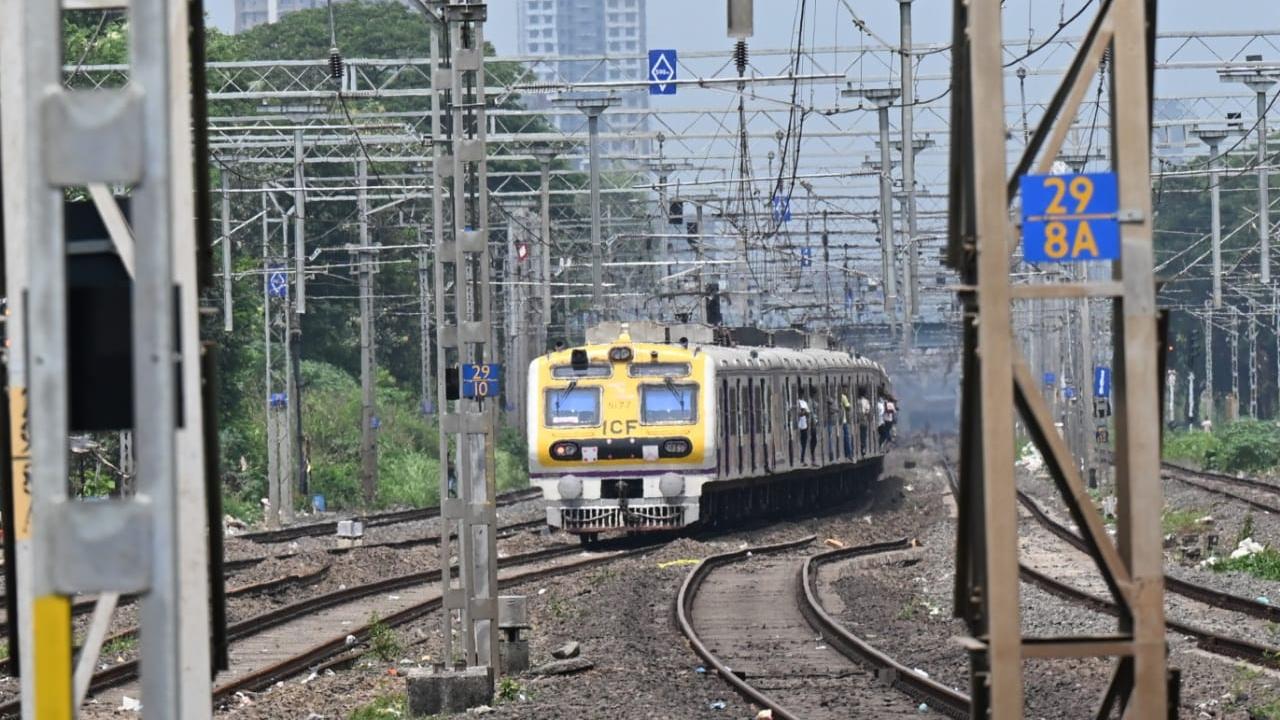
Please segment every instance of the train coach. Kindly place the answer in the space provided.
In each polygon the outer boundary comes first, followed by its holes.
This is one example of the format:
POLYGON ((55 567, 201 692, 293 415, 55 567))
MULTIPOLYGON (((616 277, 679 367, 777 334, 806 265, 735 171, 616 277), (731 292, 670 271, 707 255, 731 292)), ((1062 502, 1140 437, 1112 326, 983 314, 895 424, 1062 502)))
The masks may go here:
POLYGON ((711 524, 839 501, 880 470, 884 448, 877 430, 877 401, 891 394, 889 379, 878 363, 843 351, 814 347, 812 338, 791 343, 797 347, 732 345, 732 334, 697 325, 664 327, 640 322, 632 325, 605 324, 589 331, 586 345, 545 354, 530 363, 528 387, 528 444, 531 482, 543 490, 548 524, 593 540, 601 532, 671 530, 699 523, 711 524))

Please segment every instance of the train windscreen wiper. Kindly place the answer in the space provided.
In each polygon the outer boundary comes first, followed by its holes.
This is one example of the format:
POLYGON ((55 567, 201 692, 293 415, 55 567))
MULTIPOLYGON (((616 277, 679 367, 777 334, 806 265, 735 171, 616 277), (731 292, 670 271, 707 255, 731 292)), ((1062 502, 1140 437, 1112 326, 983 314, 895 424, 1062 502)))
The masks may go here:
POLYGON ((560 405, 576 387, 579 381, 575 379, 570 381, 566 387, 557 397, 555 401, 555 409, 558 413, 560 409, 560 405))

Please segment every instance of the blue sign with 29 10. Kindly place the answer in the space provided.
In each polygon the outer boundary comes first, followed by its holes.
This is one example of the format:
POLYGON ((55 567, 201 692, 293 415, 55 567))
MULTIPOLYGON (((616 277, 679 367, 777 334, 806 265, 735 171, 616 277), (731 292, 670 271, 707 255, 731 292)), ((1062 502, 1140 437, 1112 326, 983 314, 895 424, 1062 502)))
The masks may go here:
POLYGON ((462 364, 461 395, 465 398, 478 398, 493 397, 499 395, 501 391, 501 364, 496 364, 462 364))
POLYGON ((1031 262, 1068 262, 1092 260, 1114 260, 1120 257, 1117 180, 1115 173, 1094 173, 1090 174, 1028 175, 1021 177, 1023 251, 1025 260, 1031 262))

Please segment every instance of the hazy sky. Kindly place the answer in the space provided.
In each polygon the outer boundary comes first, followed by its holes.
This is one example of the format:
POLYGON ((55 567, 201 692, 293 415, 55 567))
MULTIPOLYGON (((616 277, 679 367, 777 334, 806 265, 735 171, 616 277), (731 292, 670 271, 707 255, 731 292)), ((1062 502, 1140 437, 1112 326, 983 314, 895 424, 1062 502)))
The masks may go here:
MULTIPOLYGON (((648 40, 651 47, 674 47, 687 50, 708 50, 731 45, 724 36, 725 0, 648 0, 648 40)), ((1160 4, 1160 30, 1217 30, 1255 26, 1260 22, 1268 28, 1280 25, 1280 18, 1273 15, 1271 23, 1264 19, 1266 7, 1275 8, 1275 0, 1231 0, 1211 4, 1198 0, 1166 0, 1160 4)), ((1007 36, 1025 36, 1029 6, 1032 10, 1032 25, 1040 35, 1053 31, 1061 14, 1069 16, 1080 8, 1080 0, 1009 0, 1006 12, 1007 36)), ((772 47, 783 45, 791 33, 797 0, 756 0, 756 42, 772 47)), ((950 35, 950 0, 915 0, 915 36, 919 42, 945 41, 950 35)), ((491 0, 487 35, 501 54, 515 54, 517 0, 491 0)), ((817 0, 821 45, 837 39, 844 43, 857 44, 858 35, 851 25, 843 0, 817 0), (839 7, 840 22, 822 22, 824 16, 831 18, 839 7)), ((898 0, 847 0, 873 31, 889 40, 897 37, 898 0)), ((205 0, 214 25, 225 30, 231 29, 233 0, 205 0)))

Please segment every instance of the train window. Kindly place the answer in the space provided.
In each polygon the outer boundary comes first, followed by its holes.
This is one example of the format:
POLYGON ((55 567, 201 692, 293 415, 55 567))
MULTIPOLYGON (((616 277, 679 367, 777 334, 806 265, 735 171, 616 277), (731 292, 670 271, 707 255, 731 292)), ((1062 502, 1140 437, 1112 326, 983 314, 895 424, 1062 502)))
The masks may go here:
POLYGON ((646 363, 632 363, 629 367, 630 377, 687 377, 690 373, 690 365, 686 363, 673 363, 650 362, 646 363))
POLYGON ((581 368, 575 368, 570 365, 561 365, 553 366, 552 371, 552 377, 559 379, 590 378, 610 378, 612 371, 610 365, 606 364, 591 364, 581 368))
POLYGON ((674 423, 685 424, 697 422, 697 385, 678 385, 670 382, 662 385, 641 385, 641 422, 648 424, 669 424, 674 423))
POLYGON ((601 388, 576 388, 571 383, 568 387, 548 389, 545 393, 546 426, 553 427, 592 426, 599 424, 601 419, 600 407, 601 403, 601 388))

